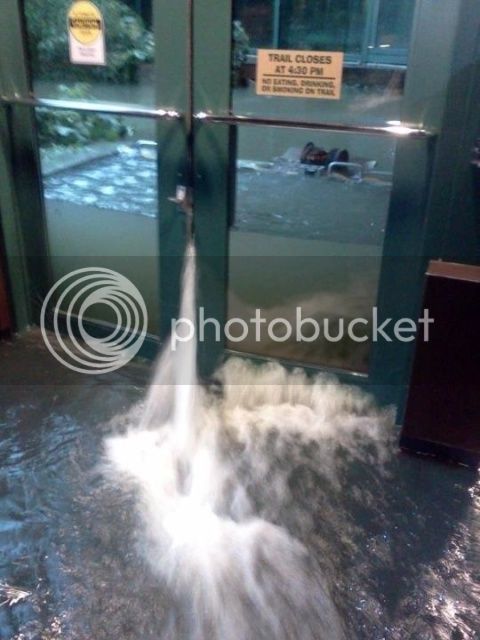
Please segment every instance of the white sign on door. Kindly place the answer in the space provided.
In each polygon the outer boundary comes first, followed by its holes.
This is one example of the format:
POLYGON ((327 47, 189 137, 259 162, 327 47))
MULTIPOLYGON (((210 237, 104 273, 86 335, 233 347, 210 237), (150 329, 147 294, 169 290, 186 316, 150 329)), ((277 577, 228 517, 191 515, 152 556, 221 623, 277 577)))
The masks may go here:
POLYGON ((68 15, 69 53, 72 64, 99 65, 106 65, 105 52, 105 39, 104 22, 102 14, 98 7, 94 3, 89 0, 77 0, 71 5, 68 15))

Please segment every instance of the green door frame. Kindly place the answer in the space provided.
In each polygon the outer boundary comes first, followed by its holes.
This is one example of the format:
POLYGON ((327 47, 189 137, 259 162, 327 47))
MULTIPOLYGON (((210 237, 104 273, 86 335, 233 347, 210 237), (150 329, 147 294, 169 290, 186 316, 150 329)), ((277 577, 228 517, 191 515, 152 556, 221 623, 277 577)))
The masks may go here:
MULTIPOLYGON (((467 246, 465 237, 453 243, 449 229, 463 229, 455 213, 461 186, 466 184, 465 155, 478 132, 478 118, 472 102, 478 94, 480 5, 474 0, 442 0, 442 6, 429 0, 417 0, 405 95, 403 121, 438 134, 434 139, 405 139, 398 142, 377 305, 380 317, 416 317, 420 308, 425 263, 430 257, 466 259, 478 249, 467 246)), ((3 98, 0 107, 0 205, 17 329, 38 322, 38 306, 50 282, 38 152, 33 116, 31 84, 20 0, 4 0, 0 37, 0 90, 3 98)), ((193 139, 196 246, 199 257, 199 305, 222 322, 226 319, 228 235, 227 221, 230 208, 235 134, 239 123, 196 119, 193 139)), ((161 338, 165 337, 178 310, 179 277, 185 241, 185 223, 178 206, 168 200, 177 185, 188 181, 186 120, 158 120, 159 156, 169 160, 162 164, 158 191, 162 210, 159 222, 161 338)), ((230 114, 231 0, 193 0, 193 64, 195 113, 230 114)), ((188 113, 189 89, 184 81, 188 68, 189 0, 153 0, 156 62, 157 105, 188 113)), ((368 377, 340 372, 341 381, 368 386, 382 398, 401 402, 406 390, 413 349, 411 344, 374 345, 368 377)), ((224 353, 224 345, 213 342, 213 334, 208 334, 198 353, 201 370, 207 376, 224 353)), ((464 213, 465 225, 472 224, 472 213, 464 213)))
MULTIPOLYGON (((20 330, 31 324, 38 315, 40 302, 44 297, 49 279, 48 250, 43 214, 44 209, 39 170, 39 159, 33 112, 26 106, 2 103, 0 110, 0 133, 1 137, 0 162, 0 206, 11 292, 12 290, 15 325, 20 330)), ((19 2, 6 0, 2 7, 2 21, 0 26, 0 96, 29 97, 31 93, 23 24, 19 2)))

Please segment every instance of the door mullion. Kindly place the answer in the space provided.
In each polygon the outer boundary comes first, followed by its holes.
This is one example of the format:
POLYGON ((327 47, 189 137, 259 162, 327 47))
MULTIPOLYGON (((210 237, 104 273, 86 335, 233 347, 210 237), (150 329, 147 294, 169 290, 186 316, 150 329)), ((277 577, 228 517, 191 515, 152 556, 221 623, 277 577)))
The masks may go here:
MULTIPOLYGON (((227 125, 202 125, 196 122, 194 140, 195 173, 194 178, 194 209, 198 266, 198 305, 204 309, 205 316, 215 318, 223 326, 226 320, 227 292, 228 222, 229 215, 231 179, 235 155, 232 151, 233 129, 227 125)), ((195 112, 210 110, 220 113, 229 113, 230 103, 232 9, 231 2, 216 2, 212 0, 196 0, 194 4, 194 19, 195 25, 194 48, 195 57, 194 74, 195 81, 194 102, 195 112)), ((199 344, 199 369, 202 376, 208 376, 223 355, 224 343, 216 341, 212 324, 205 327, 205 340, 199 344)))
MULTIPOLYGON (((159 259, 159 277, 160 339, 165 340, 171 331, 171 318, 178 317, 180 281, 182 262, 185 246, 185 219, 180 207, 172 201, 177 185, 185 185, 187 178, 187 154, 185 118, 170 121, 162 120, 157 122, 158 164, 158 197, 159 223, 158 227, 159 259)), ((188 102, 186 77, 188 64, 186 43, 188 36, 187 13, 187 0, 176 2, 169 0, 153 0, 153 20, 155 43, 155 78, 156 108, 171 106, 180 114, 186 114, 188 102)))

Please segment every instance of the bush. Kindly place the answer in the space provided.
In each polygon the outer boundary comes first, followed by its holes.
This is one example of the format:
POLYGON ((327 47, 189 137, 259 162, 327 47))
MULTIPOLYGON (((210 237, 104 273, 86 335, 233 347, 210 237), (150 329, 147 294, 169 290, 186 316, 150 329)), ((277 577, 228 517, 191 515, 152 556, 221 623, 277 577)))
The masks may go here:
MULTIPOLYGON (((65 146, 80 145, 101 140, 114 141, 124 137, 131 132, 128 127, 124 125, 120 117, 103 114, 78 112, 69 110, 59 110, 47 108, 38 108, 36 112, 37 116, 37 128, 40 147, 45 147, 57 145, 65 146)), ((59 86, 59 92, 62 97, 71 99, 84 100, 88 99, 88 84, 77 84, 72 87, 59 86)))
POLYGON ((95 79, 119 83, 136 81, 139 62, 153 62, 154 48, 153 35, 145 27, 140 17, 119 0, 95 0, 95 3, 102 12, 105 25, 107 67, 72 65, 69 60, 67 14, 73 0, 25 0, 25 12, 29 37, 32 66, 35 78, 45 80, 78 81, 95 79))
POLYGON ((233 26, 232 37, 233 41, 232 56, 232 65, 234 69, 240 68, 243 63, 246 62, 248 54, 250 50, 250 40, 240 20, 233 20, 233 26))

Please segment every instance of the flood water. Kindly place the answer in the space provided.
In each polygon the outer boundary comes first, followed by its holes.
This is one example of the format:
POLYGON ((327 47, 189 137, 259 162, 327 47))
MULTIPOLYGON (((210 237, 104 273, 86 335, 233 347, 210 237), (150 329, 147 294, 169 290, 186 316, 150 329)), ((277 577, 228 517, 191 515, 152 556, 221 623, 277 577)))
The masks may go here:
MULTIPOLYGON (((251 369, 242 361, 233 361, 223 373, 224 400, 214 432, 204 425, 203 436, 213 457, 206 476, 209 505, 215 504, 217 520, 227 522, 208 547, 200 513, 177 530, 181 563, 167 566, 180 571, 179 581, 164 568, 172 548, 163 546, 151 509, 153 503, 141 474, 113 467, 106 455, 106 442, 130 447, 127 460, 155 463, 159 489, 165 489, 166 466, 157 463, 158 444, 169 427, 158 422, 155 429, 141 427, 148 369, 135 364, 106 379, 91 381, 56 367, 34 332, 11 345, 2 343, 0 474, 0 580, 1 584, 0 637, 6 639, 124 640, 214 638, 220 621, 232 638, 297 639, 346 637, 357 640, 455 640, 480 637, 480 486, 474 472, 397 453, 397 433, 388 413, 380 412, 360 393, 320 381, 312 387, 300 373, 290 378, 281 368, 251 369), (26 591, 26 597, 9 607, 7 585, 26 591), (326 614, 340 621, 334 636, 321 630, 326 614), (230 626, 218 618, 218 610, 245 626, 230 626), (283 625, 274 632, 264 607, 283 625), (249 575, 260 591, 252 592, 244 580, 249 575), (209 598, 205 588, 215 588, 216 598, 209 598), (209 491, 221 488, 221 500, 209 491), (263 598, 257 607, 251 593, 263 598), (254 561, 253 573, 243 570, 254 561)), ((219 409, 217 389, 210 396, 208 416, 219 409)))
MULTIPOLYGON (((270 162, 238 160, 236 202, 233 224, 235 229, 241 231, 346 243, 359 243, 380 247, 383 241, 391 187, 388 177, 367 176, 361 183, 338 174, 327 177, 325 171, 309 176, 299 161, 300 149, 292 148, 286 155, 276 157, 270 162)), ((158 196, 155 145, 120 145, 117 153, 82 163, 47 176, 44 183, 46 202, 61 202, 86 207, 97 207, 99 217, 103 213, 120 212, 153 218, 158 215, 157 204, 158 196)))
MULTIPOLYGON (((254 134, 248 126, 240 135, 236 171, 235 202, 229 221, 229 291, 228 312, 231 317, 249 318, 255 305, 266 309, 267 313, 289 317, 300 302, 335 323, 339 317, 368 317, 375 302, 390 198, 394 144, 363 146, 357 141, 348 148, 352 160, 365 168, 361 182, 356 173, 326 175, 325 167, 307 167, 300 163, 301 148, 308 140, 303 132, 261 133, 262 145, 255 150, 267 153, 268 160, 259 160, 251 141, 254 134), (379 171, 366 169, 366 162, 378 162, 379 171)), ((58 279, 73 269, 92 265, 92 256, 105 267, 118 271, 133 281, 142 293, 149 312, 148 331, 156 335, 159 330, 159 224, 164 213, 158 199, 156 145, 145 140, 96 150, 103 155, 89 158, 93 151, 78 151, 78 163, 58 171, 45 162, 44 188, 49 246, 54 277, 58 279)), ((233 346, 246 352, 363 372, 367 370, 370 344, 345 340, 337 344, 299 344, 288 340, 282 344, 263 341, 233 346)), ((95 309, 96 318, 109 323, 113 320, 101 309, 95 309)), ((347 141, 323 138, 315 143, 338 145, 347 141)), ((162 160, 160 156, 158 178, 162 181, 162 160)))

